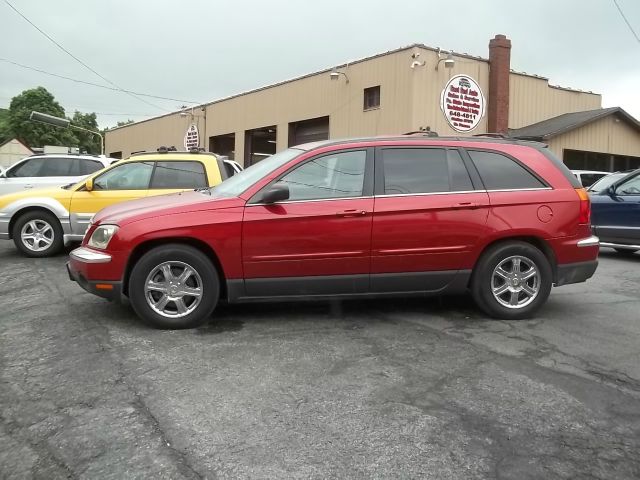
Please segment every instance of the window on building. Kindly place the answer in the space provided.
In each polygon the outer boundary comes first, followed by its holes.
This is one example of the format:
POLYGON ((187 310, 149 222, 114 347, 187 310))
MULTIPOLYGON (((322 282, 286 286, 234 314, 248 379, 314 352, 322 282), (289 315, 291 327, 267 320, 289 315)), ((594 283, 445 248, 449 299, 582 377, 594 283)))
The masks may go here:
POLYGON ((157 162, 151 183, 151 188, 160 189, 183 189, 202 188, 207 186, 206 178, 203 163, 195 161, 165 161, 163 162, 157 162))
POLYGON ((331 154, 310 160, 282 177, 280 181, 288 184, 290 192, 289 200, 308 200, 355 197, 361 196, 363 191, 366 160, 366 151, 350 151, 331 154))
POLYGON ((479 151, 468 151, 478 171, 486 189, 491 190, 516 189, 531 188, 543 188, 547 186, 521 165, 514 160, 504 155, 495 152, 479 151))
POLYGON ((365 111, 371 109, 380 108, 380 85, 372 87, 366 88, 364 90, 364 103, 363 108, 365 111))
POLYGON ((414 194, 440 192, 446 192, 451 190, 451 182, 446 153, 445 149, 410 148, 398 149, 383 149, 384 193, 388 195, 403 194, 414 194))

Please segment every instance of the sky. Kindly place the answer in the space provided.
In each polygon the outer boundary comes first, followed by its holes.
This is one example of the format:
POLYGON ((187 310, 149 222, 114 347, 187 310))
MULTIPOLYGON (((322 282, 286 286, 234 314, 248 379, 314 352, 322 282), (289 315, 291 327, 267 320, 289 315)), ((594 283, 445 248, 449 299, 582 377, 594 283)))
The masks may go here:
MULTIPOLYGON (((118 91, 112 91, 52 77, 0 61, 0 107, 7 107, 12 97, 27 89, 44 85, 71 116, 74 110, 97 113, 100 127, 114 126, 118 120, 139 120, 178 110, 187 101, 206 102, 415 43, 488 58, 488 40, 497 34, 504 34, 512 40, 511 69, 548 77, 549 83, 603 94, 603 107, 620 106, 640 120, 640 43, 624 21, 613 0, 402 0, 328 0, 316 1, 294 0, 0 0, 0 58, 71 78, 111 86, 61 50, 9 7, 8 2, 76 57, 119 88, 175 99, 136 98, 118 91)), ((636 34, 640 36, 640 2, 636 0, 616 0, 636 34)))

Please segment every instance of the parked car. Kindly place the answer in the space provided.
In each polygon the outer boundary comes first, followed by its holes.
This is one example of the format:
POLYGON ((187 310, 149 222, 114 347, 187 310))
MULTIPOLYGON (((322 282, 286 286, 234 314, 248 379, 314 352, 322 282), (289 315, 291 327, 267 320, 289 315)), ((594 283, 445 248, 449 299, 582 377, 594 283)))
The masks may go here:
POLYGON ((589 187, 601 178, 607 176, 612 172, 599 171, 585 170, 570 170, 579 180, 584 187, 589 187))
POLYGON ((625 176, 632 171, 623 171, 611 173, 603 177, 598 180, 593 184, 587 188, 587 192, 592 193, 597 193, 601 192, 605 190, 617 181, 625 176))
POLYGON ((620 253, 631 254, 640 250, 640 168, 622 177, 603 190, 591 194, 593 213, 592 223, 594 232, 601 238, 601 246, 613 248, 620 253))
POLYGON ((67 266, 70 278, 91 293, 116 301, 127 295, 137 315, 158 328, 189 328, 205 322, 221 299, 231 303, 277 299, 284 300, 459 293, 469 289, 479 307, 494 318, 517 319, 530 317, 547 300, 551 287, 590 279, 597 267, 598 239, 591 234, 589 197, 575 176, 540 143, 493 139, 432 138, 421 135, 321 142, 289 148, 250 167, 215 188, 129 202, 104 209, 96 215, 80 247, 72 251, 67 266))
POLYGON ((28 191, 0 196, 0 239, 12 239, 19 251, 30 257, 42 257, 57 254, 65 244, 81 241, 91 218, 97 211, 107 206, 127 200, 191 189, 215 186, 228 177, 228 168, 222 158, 213 154, 201 153, 161 152, 137 154, 126 160, 121 160, 78 183, 55 188, 28 191))
POLYGON ((109 165, 114 159, 101 156, 83 155, 71 155, 41 154, 27 157, 19 161, 0 173, 0 195, 30 189, 62 185, 79 181, 83 178, 109 165))

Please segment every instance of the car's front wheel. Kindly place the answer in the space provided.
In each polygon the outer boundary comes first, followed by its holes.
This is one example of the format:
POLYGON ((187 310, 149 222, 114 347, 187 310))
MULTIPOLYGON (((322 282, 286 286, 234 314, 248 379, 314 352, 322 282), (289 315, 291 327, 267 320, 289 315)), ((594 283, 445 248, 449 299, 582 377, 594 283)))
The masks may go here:
POLYGON ((206 322, 216 306, 219 298, 220 284, 216 269, 209 259, 200 251, 190 246, 178 244, 169 244, 157 247, 144 254, 133 267, 129 281, 128 291, 131 304, 138 316, 156 328, 178 329, 196 327, 206 322))
POLYGON ((482 256, 478 262, 473 273, 471 291, 477 305, 486 313, 492 317, 502 319, 522 319, 531 317, 545 302, 549 296, 553 280, 552 269, 545 255, 538 249, 529 243, 517 241, 512 241, 495 245, 487 250, 482 256))
POLYGON ((13 240, 17 249, 25 255, 29 257, 45 257, 54 255, 60 252, 63 247, 63 231, 59 221, 54 215, 48 212, 39 210, 34 210, 23 214, 16 220, 13 226, 12 233, 13 240))

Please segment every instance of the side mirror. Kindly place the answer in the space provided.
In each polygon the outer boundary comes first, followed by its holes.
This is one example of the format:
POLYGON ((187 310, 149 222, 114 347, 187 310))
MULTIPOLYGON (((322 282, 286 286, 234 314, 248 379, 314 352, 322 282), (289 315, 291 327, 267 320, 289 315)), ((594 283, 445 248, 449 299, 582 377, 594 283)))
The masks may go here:
POLYGON ((610 185, 612 186, 607 187, 606 192, 609 196, 615 196, 616 194, 616 189, 614 185, 610 185))
POLYGON ((90 178, 85 181, 85 187, 87 191, 92 191, 94 186, 92 177, 90 178))
POLYGON ((0 168, 0 178, 6 178, 6 170, 4 170, 1 166, 0 168))
POLYGON ((285 183, 277 182, 269 187, 264 191, 260 200, 261 203, 271 204, 276 202, 285 200, 289 199, 290 194, 288 185, 285 183))

